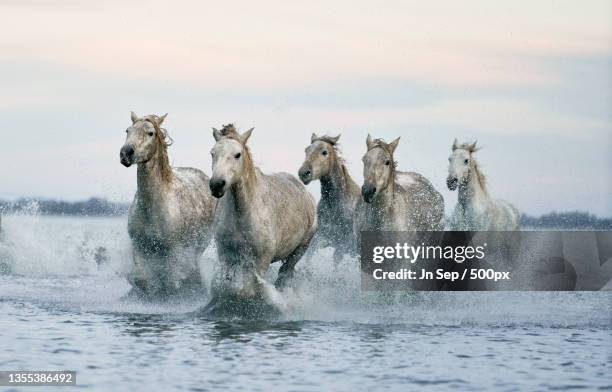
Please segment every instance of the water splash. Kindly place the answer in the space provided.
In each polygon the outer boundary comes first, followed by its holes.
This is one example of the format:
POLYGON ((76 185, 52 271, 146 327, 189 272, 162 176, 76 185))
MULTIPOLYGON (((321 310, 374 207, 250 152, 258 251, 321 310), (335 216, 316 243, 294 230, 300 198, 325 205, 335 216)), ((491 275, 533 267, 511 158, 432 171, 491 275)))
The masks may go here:
MULTIPOLYGON (((290 287, 279 292, 273 285, 279 265, 275 263, 263 278, 265 300, 280 311, 276 316, 286 320, 313 320, 333 322, 440 325, 480 324, 495 325, 520 325, 531 324, 555 327, 582 326, 611 326, 612 320, 609 309, 612 304, 612 292, 579 293, 563 292, 546 293, 522 292, 377 293, 361 291, 358 261, 347 256, 335 265, 333 261, 333 249, 327 248, 316 251, 309 259, 303 259, 298 263, 294 279, 290 287)), ((126 218, 69 218, 22 215, 3 217, 4 238, 0 244, 0 262, 7 266, 4 275, 0 275, 0 300, 23 301, 47 308, 102 313, 141 313, 191 315, 210 301, 210 295, 206 294, 200 299, 168 304, 121 300, 130 289, 125 277, 131 257, 126 218)), ((218 267, 214 247, 209 247, 201 259, 201 269, 206 287, 210 287, 218 267)))

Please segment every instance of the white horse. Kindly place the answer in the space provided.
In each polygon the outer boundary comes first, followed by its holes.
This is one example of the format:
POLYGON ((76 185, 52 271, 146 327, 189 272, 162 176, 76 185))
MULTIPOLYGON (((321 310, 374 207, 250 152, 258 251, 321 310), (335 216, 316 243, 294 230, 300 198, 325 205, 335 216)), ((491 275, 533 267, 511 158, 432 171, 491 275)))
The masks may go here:
POLYGON ((171 168, 166 149, 172 143, 166 131, 161 126, 166 116, 150 115, 140 118, 133 111, 131 115, 132 125, 126 129, 127 136, 125 143, 120 152, 120 162, 127 167, 137 163, 137 189, 134 200, 129 210, 128 229, 133 248, 134 266, 128 277, 131 284, 144 295, 158 297, 200 288, 201 280, 198 260, 211 240, 213 216, 216 200, 211 196, 208 186, 208 178, 202 171, 192 168, 171 168))
POLYGON ((481 172, 478 164, 472 155, 477 151, 476 142, 459 144, 455 138, 452 147, 452 153, 449 158, 447 185, 449 190, 453 191, 458 188, 458 202, 454 210, 450 223, 450 230, 459 231, 514 231, 519 229, 519 220, 520 216, 518 210, 508 202, 491 198, 486 187, 485 177, 481 172))
POLYGON ((296 264, 307 249, 317 227, 315 200, 301 183, 292 175, 285 173, 265 175, 253 164, 251 153, 246 143, 252 132, 253 128, 240 135, 231 123, 220 130, 212 128, 216 143, 212 150, 213 171, 209 186, 214 196, 220 199, 215 213, 214 236, 223 272, 220 276, 224 277, 215 291, 215 296, 235 297, 247 299, 263 298, 261 277, 273 262, 284 261, 276 281, 276 286, 283 286, 292 275, 296 264))
POLYGON ((310 181, 320 180, 321 186, 321 197, 317 206, 318 230, 315 237, 317 246, 334 246, 334 260, 338 261, 343 255, 357 252, 353 231, 353 221, 356 205, 360 197, 360 191, 359 187, 350 176, 338 149, 338 142, 340 135, 335 137, 325 136, 318 137, 314 132, 311 137, 311 144, 305 150, 306 156, 305 160, 298 172, 299 177, 306 186, 310 181))
POLYGON ((434 231, 442 229, 444 213, 444 200, 427 179, 418 173, 397 171, 393 154, 399 143, 399 137, 390 143, 386 143, 381 139, 373 139, 369 134, 366 141, 367 151, 363 158, 364 168, 364 184, 362 188, 362 197, 357 205, 354 229, 355 235, 359 238, 361 231, 434 231))

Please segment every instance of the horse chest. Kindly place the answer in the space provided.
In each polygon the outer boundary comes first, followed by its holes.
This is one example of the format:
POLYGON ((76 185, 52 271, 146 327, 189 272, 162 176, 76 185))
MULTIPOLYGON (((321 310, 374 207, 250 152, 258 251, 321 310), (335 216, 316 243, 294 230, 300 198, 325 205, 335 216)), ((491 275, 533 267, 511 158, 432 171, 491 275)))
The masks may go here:
POLYGON ((150 209, 140 205, 136 205, 136 207, 130 214, 128 221, 128 232, 136 248, 144 252, 155 251, 160 251, 163 249, 169 249, 180 231, 175 223, 176 220, 170 210, 163 208, 150 209))
POLYGON ((129 227, 129 234, 135 249, 142 253, 147 254, 149 253, 154 254, 162 254, 167 252, 171 247, 167 237, 152 226, 145 226, 133 225, 129 227))
POLYGON ((477 230, 481 228, 481 223, 483 216, 483 211, 479 209, 474 207, 472 204, 459 202, 457 205, 456 211, 454 215, 452 228, 456 230, 477 230))
POLYGON ((272 246, 274 240, 270 234, 271 225, 256 221, 253 216, 249 215, 237 214, 233 211, 222 210, 218 214, 215 226, 215 240, 219 249, 226 255, 237 255, 241 256, 254 255, 258 255, 265 253, 265 249, 272 246))
POLYGON ((385 222, 384 215, 381 210, 374 208, 370 205, 364 205, 365 212, 362 224, 362 229, 364 230, 379 231, 384 229, 384 224, 385 222))
POLYGON ((246 253, 251 246, 252 242, 246 232, 227 229, 218 229, 215 234, 215 239, 218 249, 223 251, 226 254, 241 254, 246 253))

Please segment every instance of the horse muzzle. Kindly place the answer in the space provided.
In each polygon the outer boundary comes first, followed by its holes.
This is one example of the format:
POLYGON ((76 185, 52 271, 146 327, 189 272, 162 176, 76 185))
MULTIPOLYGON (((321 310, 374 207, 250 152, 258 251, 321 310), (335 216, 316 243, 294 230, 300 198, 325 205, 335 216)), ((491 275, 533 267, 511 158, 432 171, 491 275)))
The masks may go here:
POLYGON ((134 158, 135 152, 134 148, 130 145, 124 145, 120 151, 120 163, 126 167, 130 167, 134 162, 134 158))
POLYGON ((298 171, 298 175, 301 181, 306 185, 308 185, 312 180, 312 172, 309 168, 305 167, 303 167, 298 171))
POLYGON ((376 193, 376 187, 370 185, 364 184, 361 191, 364 201, 368 203, 372 202, 373 199, 376 193))
POLYGON ((212 194, 214 197, 219 198, 223 197, 225 192, 226 181, 222 179, 211 179, 209 182, 209 186, 212 194))
POLYGON ((447 186, 449 190, 453 191, 453 190, 457 189, 458 183, 458 179, 455 177, 448 177, 446 183, 447 181, 447 186))

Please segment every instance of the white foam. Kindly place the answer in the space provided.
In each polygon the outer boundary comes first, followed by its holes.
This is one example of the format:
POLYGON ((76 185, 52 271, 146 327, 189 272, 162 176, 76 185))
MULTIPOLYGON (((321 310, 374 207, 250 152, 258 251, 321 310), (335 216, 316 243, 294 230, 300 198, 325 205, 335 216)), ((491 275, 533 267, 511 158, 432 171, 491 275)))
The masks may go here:
MULTIPOLYGON (((311 259, 302 259, 298 264, 292 287, 279 292, 273 285, 279 265, 275 263, 265 276, 265 293, 267 300, 280 309, 287 320, 312 320, 367 323, 472 324, 539 324, 547 326, 567 326, 612 325, 609 309, 612 304, 612 292, 559 292, 543 293, 527 292, 377 293, 361 292, 360 269, 356 259, 345 257, 337 266, 333 261, 332 248, 315 251, 311 259)), ((124 276, 130 262, 131 253, 125 218, 69 218, 26 216, 3 216, 4 242, 0 244, 0 262, 8 263, 11 273, 0 277, 0 298, 32 302, 56 308, 98 312, 173 313, 186 313, 204 305, 209 299, 169 305, 132 303, 120 300, 130 289, 124 276), (99 257, 101 248, 105 249, 103 260, 99 257)), ((210 247, 201 259, 201 269, 205 284, 210 285, 218 266, 214 247, 210 247)))

